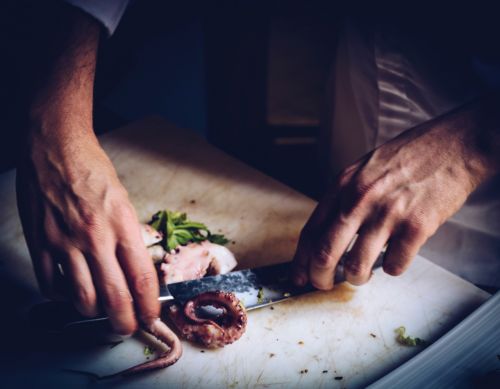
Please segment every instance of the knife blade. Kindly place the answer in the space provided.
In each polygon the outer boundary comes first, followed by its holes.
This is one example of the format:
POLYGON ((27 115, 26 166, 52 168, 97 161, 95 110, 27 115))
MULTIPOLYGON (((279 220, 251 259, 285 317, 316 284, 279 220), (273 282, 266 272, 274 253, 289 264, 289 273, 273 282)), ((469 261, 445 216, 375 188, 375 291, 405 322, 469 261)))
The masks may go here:
MULTIPOLYGON (((212 291, 233 292, 245 307, 249 311, 284 301, 291 298, 317 290, 310 285, 300 287, 294 286, 289 277, 290 262, 256 268, 240 270, 218 275, 204 277, 200 279, 186 281, 160 286, 160 292, 158 300, 162 303, 176 303, 183 304, 201 293, 212 291)), ((67 303, 54 303, 50 302, 40 304, 34 308, 35 315, 31 315, 36 326, 44 328, 50 332, 60 332, 73 326, 107 321, 107 317, 103 316, 92 318, 83 317, 67 303)), ((343 256, 336 269, 335 284, 345 281, 344 270, 344 262, 345 256, 343 256)), ((385 249, 375 263, 375 267, 381 266, 385 249)))

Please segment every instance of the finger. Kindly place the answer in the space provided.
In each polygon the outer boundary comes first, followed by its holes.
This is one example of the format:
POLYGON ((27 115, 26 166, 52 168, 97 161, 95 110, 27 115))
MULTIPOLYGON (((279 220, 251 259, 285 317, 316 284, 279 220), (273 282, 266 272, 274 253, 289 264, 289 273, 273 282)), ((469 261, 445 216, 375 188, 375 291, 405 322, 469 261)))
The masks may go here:
POLYGON ((18 167, 16 178, 16 188, 17 204, 27 245, 29 250, 38 284, 42 295, 50 299, 57 299, 61 297, 57 292, 56 281, 58 270, 49 251, 44 246, 41 205, 39 199, 36 195, 37 191, 32 183, 28 178, 28 172, 22 165, 18 167))
POLYGON ((353 285, 361 285, 367 282, 371 276, 373 266, 387 242, 390 236, 390 230, 388 225, 382 221, 367 223, 359 230, 359 235, 354 245, 347 255, 344 268, 346 280, 353 285))
POLYGON ((89 317, 97 316, 98 312, 97 296, 90 270, 86 260, 83 254, 78 249, 74 249, 69 252, 66 259, 63 264, 64 273, 68 281, 71 298, 76 309, 83 315, 89 317))
POLYGON ((337 206, 337 202, 336 200, 341 190, 349 185, 352 178, 356 173, 362 162, 361 160, 349 167, 337 177, 334 183, 330 185, 325 194, 320 200, 317 206, 311 215, 306 225, 311 229, 323 227, 327 223, 332 214, 332 212, 337 206))
POLYGON ((308 220, 301 233, 298 245, 292 264, 291 273, 292 281, 299 286, 304 286, 309 280, 309 264, 314 255, 312 247, 315 244, 316 236, 324 230, 338 202, 337 197, 341 189, 347 185, 357 170, 361 162, 358 162, 347 169, 341 174, 337 178, 336 182, 328 189, 325 195, 320 201, 308 220))
POLYGON ((139 318, 144 323, 148 323, 149 321, 159 317, 160 311, 160 305, 158 299, 159 294, 158 277, 152 260, 146 248, 140 239, 139 230, 137 230, 136 238, 133 242, 130 238, 126 238, 119 241, 117 247, 117 256, 127 279, 130 290, 132 294, 139 318))
POLYGON ((305 285, 308 281, 308 260, 309 262, 308 251, 310 250, 308 240, 306 236, 306 231, 302 230, 297 249, 292 262, 291 271, 291 276, 292 282, 296 285, 300 287, 305 285))
POLYGON ((388 248, 384 257, 383 269, 387 274, 395 276, 401 275, 409 266, 412 260, 416 255, 421 247, 425 242, 427 238, 419 229, 408 225, 404 225, 397 230, 391 237, 389 243, 388 248))
POLYGON ((310 253, 309 277, 312 285, 318 289, 327 290, 333 288, 335 271, 338 262, 345 251, 361 225, 362 217, 352 214, 351 217, 336 217, 331 225, 321 239, 318 239, 315 248, 310 253))
POLYGON ((35 249, 33 244, 30 244, 30 254, 33 259, 33 264, 35 273, 41 293, 47 298, 52 299, 58 299, 61 297, 59 292, 56 291, 61 288, 56 287, 57 282, 56 281, 58 270, 48 250, 41 250, 35 249))
POLYGON ((102 248, 98 251, 86 252, 84 254, 88 261, 89 267, 92 274, 99 301, 108 315, 113 329, 118 333, 124 335, 132 334, 137 328, 137 323, 134 312, 132 298, 127 285, 126 279, 116 257, 114 248, 102 248))

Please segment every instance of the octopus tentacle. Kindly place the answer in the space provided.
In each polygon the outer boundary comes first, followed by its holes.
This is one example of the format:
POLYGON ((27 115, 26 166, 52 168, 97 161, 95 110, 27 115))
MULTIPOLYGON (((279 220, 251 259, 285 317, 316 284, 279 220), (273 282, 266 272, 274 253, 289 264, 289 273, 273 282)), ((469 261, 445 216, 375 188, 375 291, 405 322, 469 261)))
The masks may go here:
POLYGON ((160 355, 157 359, 140 364, 127 369, 112 375, 115 376, 127 376, 136 374, 157 369, 165 368, 177 362, 182 354, 182 346, 180 341, 176 334, 164 323, 159 319, 155 319, 154 321, 145 327, 145 330, 167 345, 170 349, 168 351, 160 355))
POLYGON ((227 292, 216 291, 203 293, 186 303, 183 310, 177 305, 170 306, 169 315, 173 322, 184 337, 189 340, 200 343, 209 348, 222 347, 239 339, 246 329, 247 318, 245 310, 235 295, 227 292), (199 318, 196 311, 200 307, 209 305, 223 310, 222 314, 215 319, 199 318))

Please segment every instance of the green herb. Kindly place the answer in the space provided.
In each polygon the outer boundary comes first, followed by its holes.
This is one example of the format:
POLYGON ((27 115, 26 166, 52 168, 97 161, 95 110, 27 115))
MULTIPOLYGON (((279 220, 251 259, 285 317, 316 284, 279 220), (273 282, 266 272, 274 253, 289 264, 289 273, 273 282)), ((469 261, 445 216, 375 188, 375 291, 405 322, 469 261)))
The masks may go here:
POLYGON ((412 347, 417 346, 423 345, 427 342, 426 341, 420 338, 416 337, 412 337, 408 335, 406 335, 406 328, 403 326, 401 326, 394 331, 398 334, 396 338, 397 342, 403 345, 412 347))
POLYGON ((145 346, 143 352, 145 356, 149 356, 154 354, 154 348, 153 348, 149 346, 145 346))
POLYGON ((218 234, 212 234, 205 224, 193 221, 187 219, 186 213, 164 210, 158 212, 153 215, 152 219, 149 223, 153 228, 163 233, 164 238, 161 243, 168 252, 175 249, 180 245, 185 245, 191 242, 198 243, 207 240, 215 244, 224 245, 230 241, 224 235, 218 234))
POLYGON ((264 292, 262 287, 260 287, 258 291, 257 298, 257 303, 259 304, 263 303, 264 299, 264 292))
POLYGON ((229 241, 224 235, 220 234, 209 234, 208 240, 209 238, 210 242, 221 245, 225 245, 230 242, 229 241))

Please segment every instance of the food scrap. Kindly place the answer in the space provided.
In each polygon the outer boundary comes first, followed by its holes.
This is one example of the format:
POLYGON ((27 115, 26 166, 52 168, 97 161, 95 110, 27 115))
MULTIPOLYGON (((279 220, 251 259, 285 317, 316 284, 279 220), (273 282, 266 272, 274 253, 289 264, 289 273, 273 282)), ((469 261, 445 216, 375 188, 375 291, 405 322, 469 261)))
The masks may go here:
POLYGON ((303 341, 299 341, 298 344, 300 345, 304 345, 304 342, 303 341))
POLYGON ((153 348, 149 346, 145 346, 143 352, 144 355, 147 356, 153 355, 155 351, 154 348, 153 348))
POLYGON ((264 292, 262 287, 261 286, 258 290, 257 299, 257 303, 259 304, 263 303, 264 299, 264 292))
POLYGON ((426 341, 420 338, 416 337, 412 337, 408 335, 406 335, 406 329, 404 326, 400 326, 394 331, 398 334, 396 338, 397 342, 403 345, 412 347, 426 344, 426 341))

